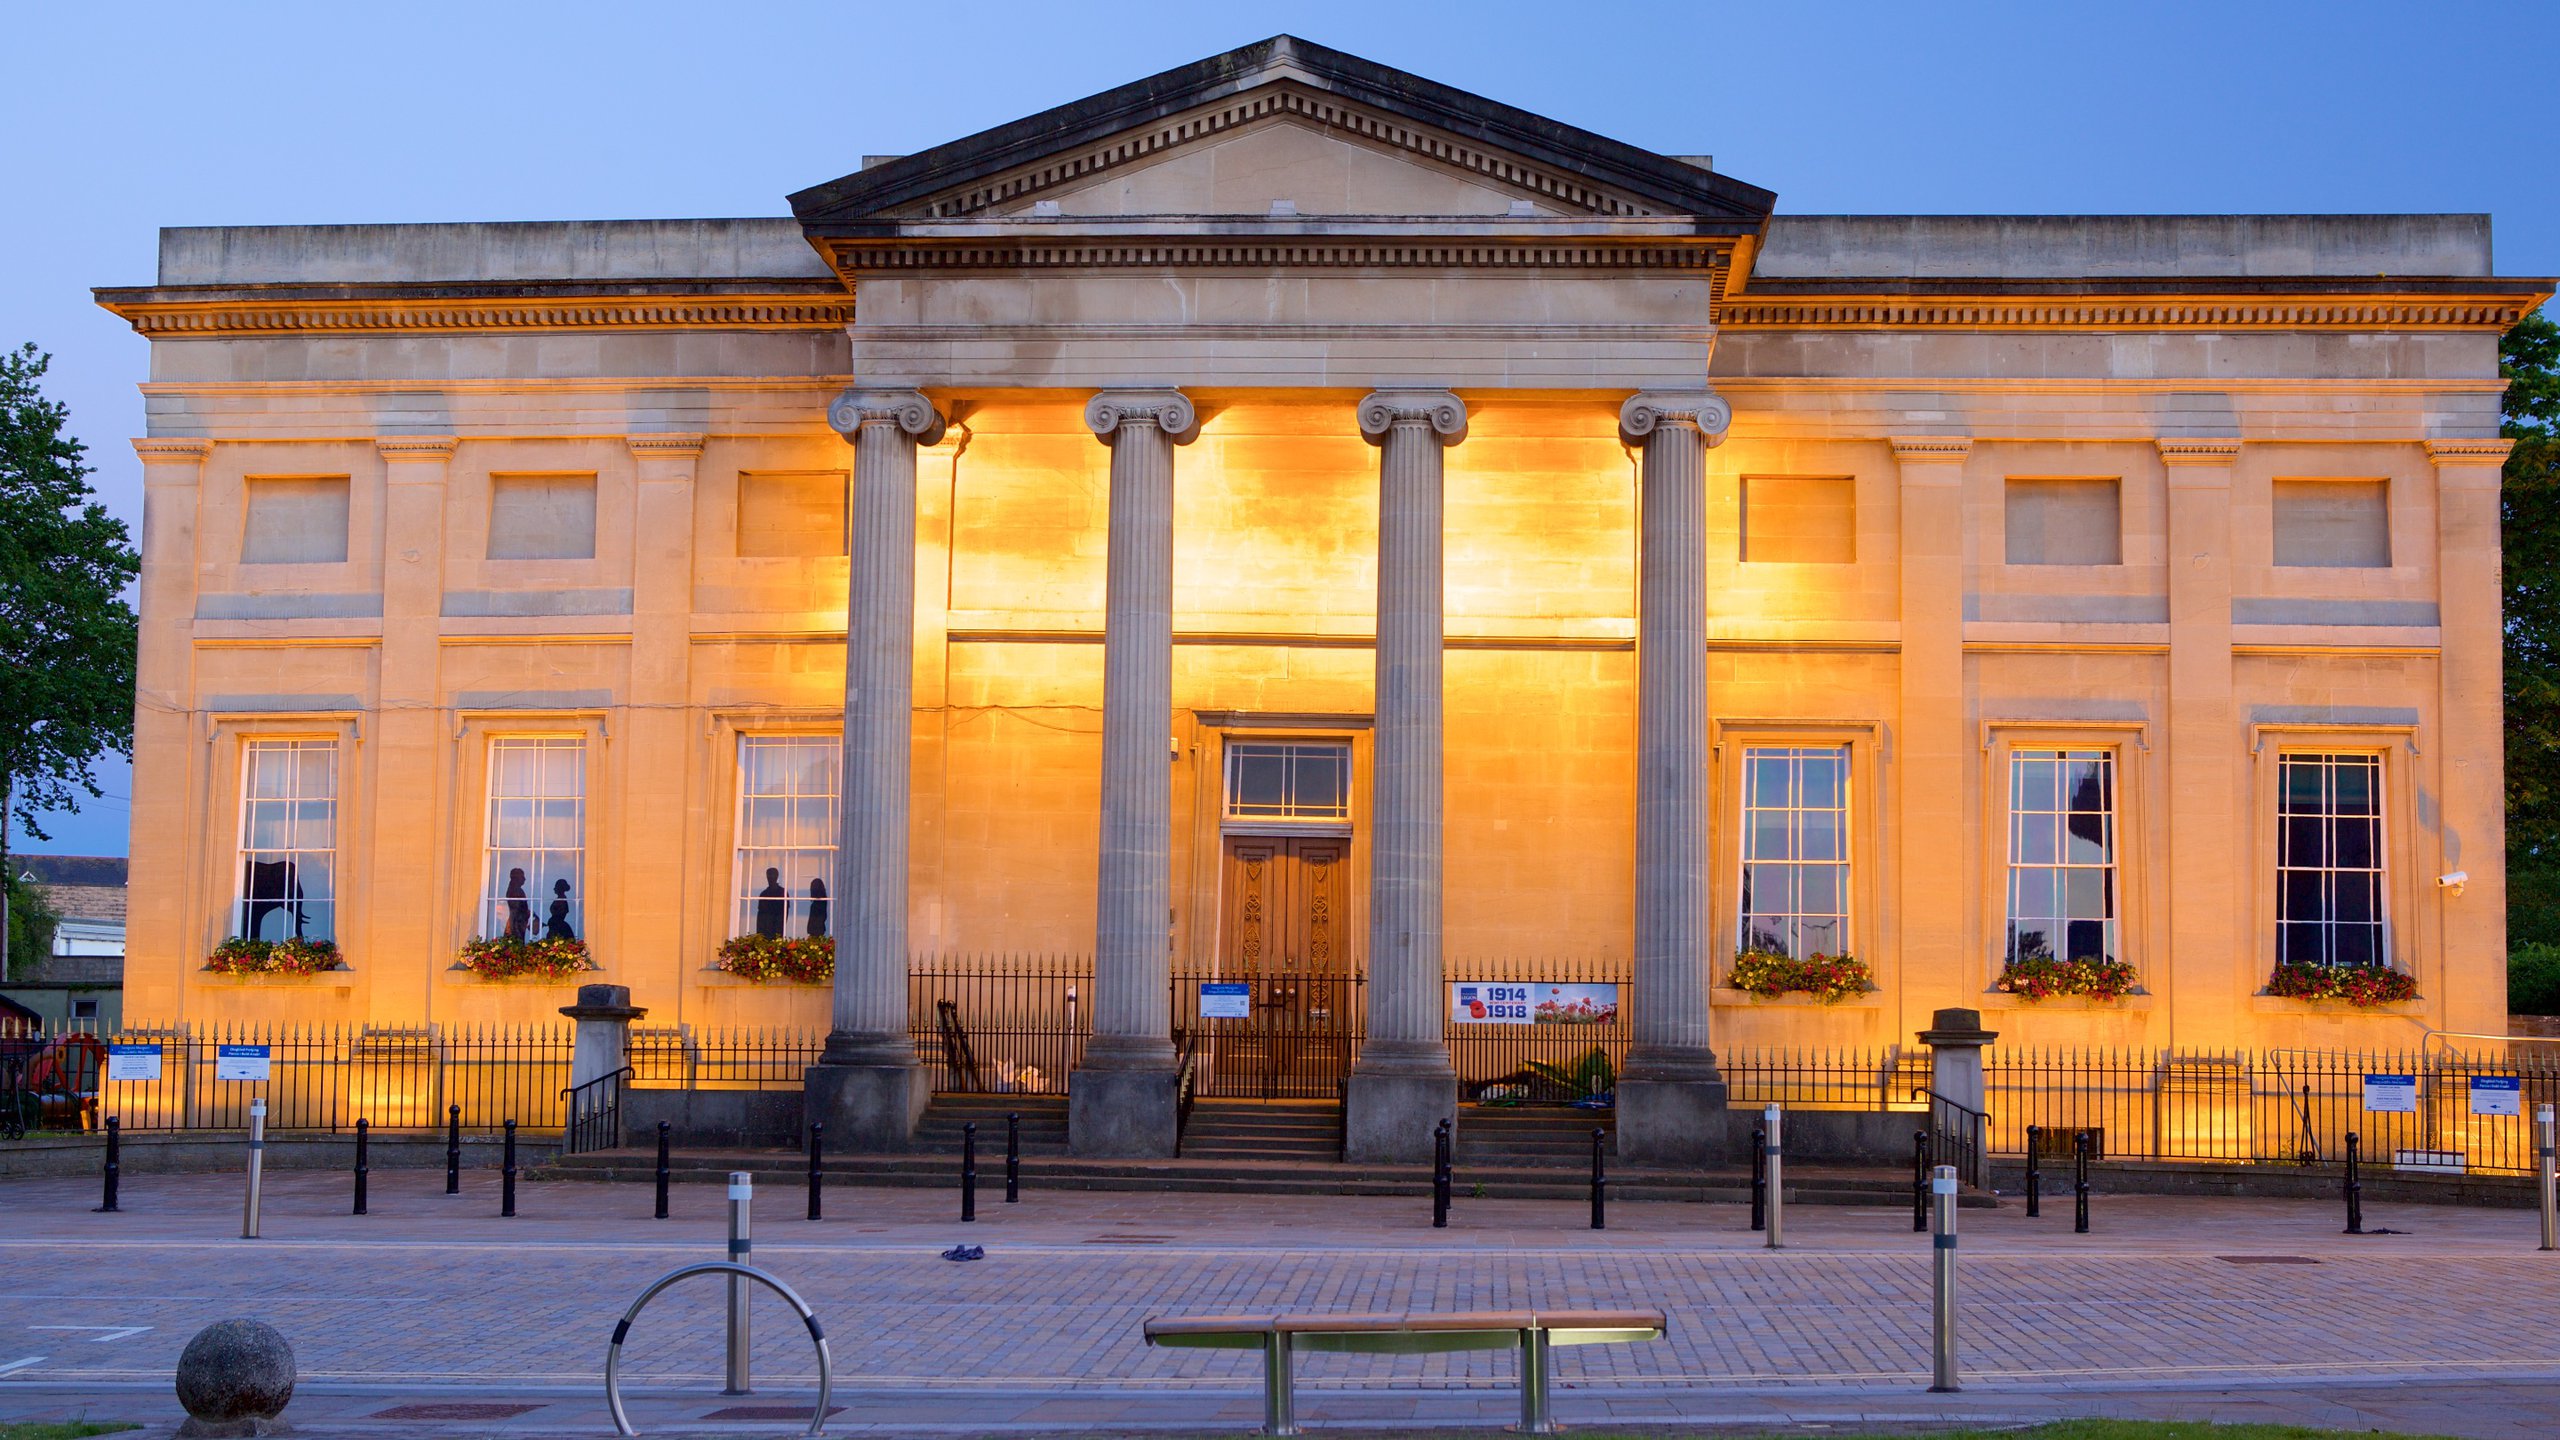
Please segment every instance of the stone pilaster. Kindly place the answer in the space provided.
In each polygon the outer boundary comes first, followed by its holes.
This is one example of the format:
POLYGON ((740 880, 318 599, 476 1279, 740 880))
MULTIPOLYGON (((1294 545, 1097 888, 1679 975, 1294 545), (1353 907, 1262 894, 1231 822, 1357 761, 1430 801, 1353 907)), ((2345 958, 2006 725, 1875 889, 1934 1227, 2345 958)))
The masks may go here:
POLYGON ((705 437, 696 433, 655 433, 626 437, 634 465, 633 611, 628 713, 620 743, 625 774, 674 778, 675 783, 632 784, 623 805, 616 938, 610 952, 618 977, 644 994, 675 1001, 686 985, 685 875, 688 838, 701 832, 689 819, 685 776, 690 756, 688 733, 693 614, 695 482, 705 437))
POLYGON ((1463 402, 1447 391, 1396 390, 1374 392, 1357 407, 1358 427, 1380 449, 1378 590, 1366 1036, 1347 1085, 1344 1153, 1352 1161, 1420 1163, 1431 1158, 1435 1125, 1456 1115, 1456 1078, 1446 1046, 1442 948, 1443 810, 1443 526, 1444 448, 1463 439, 1467 417, 1463 402))
POLYGON ((362 948, 351 946, 371 1017, 390 1023, 412 1023, 419 1014, 434 1014, 434 978, 451 963, 450 939, 439 926, 441 874, 436 866, 399 860, 417 853, 420 822, 441 815, 464 815, 463 831, 478 839, 479 815, 473 803, 440 794, 451 740, 441 678, 445 539, 451 465, 458 441, 448 436, 379 437, 375 445, 384 469, 381 650, 375 732, 356 758, 370 776, 371 858, 364 895, 362 948))
MULTIPOLYGON (((2500 485, 2511 440, 2486 438, 2427 442, 2436 477, 2441 687, 2440 874, 2460 871, 2467 877, 2458 894, 2418 876, 2415 889, 2441 906, 2441 954, 2431 974, 2423 964, 2423 939, 2397 960, 2418 976, 2422 994, 2437 1006, 2430 1023, 2454 1032, 2497 1033, 2505 1030, 2503 981, 2507 956, 2502 702, 2503 658, 2500 485)), ((2395 926, 2403 937, 2423 936, 2420 926, 2395 926)))
MULTIPOLYGON (((197 601, 199 515, 203 472, 215 443, 204 438, 158 437, 133 441, 142 466, 144 515, 141 533, 130 856, 137 875, 184 878, 195 864, 189 802, 202 778, 190 775, 190 762, 203 748, 191 742, 194 689, 190 638, 197 601)), ((129 965, 124 999, 130 1017, 188 1017, 181 991, 201 960, 188 959, 210 943, 204 909, 227 904, 227 886, 200 903, 192 885, 135 885, 128 896, 128 950, 134 957, 170 957, 175 963, 129 965)), ((218 800, 211 811, 216 817, 237 813, 218 800)))
POLYGON ((2165 470, 2168 505, 2170 655, 2167 722, 2169 943, 2164 955, 2149 958, 2148 988, 2165 992, 2171 1043, 2189 1050, 2225 1050, 2237 1045, 2246 1000, 2266 968, 2252 955, 2239 878, 2248 872, 2237 841, 2245 831, 2238 805, 2247 788, 2239 769, 2241 738, 2235 711, 2231 550, 2232 470, 2241 445, 2237 438, 2165 438, 2156 442, 2165 470))
POLYGON ((1714 948, 1708 932, 1706 547, 1704 452, 1721 441, 1731 421, 1731 407, 1712 391, 1639 393, 1621 407, 1621 434, 1641 448, 1638 627, 1638 760, 1633 1039, 1617 1092, 1619 1153, 1633 1162, 1690 1163, 1719 1159, 1725 1154, 1727 1089, 1711 1049, 1709 992, 1714 948))
POLYGON ((1171 653, 1174 447, 1196 433, 1195 407, 1178 389, 1102 391, 1087 405, 1086 423, 1110 449, 1101 822, 1092 1035, 1082 1063, 1070 1079, 1070 1143, 1078 1155, 1170 1156, 1177 1137, 1175 1057, 1170 1037, 1171 653))
POLYGON ((942 414, 918 391, 852 389, 830 405, 829 421, 855 448, 855 471, 849 504, 850 572, 835 934, 837 946, 831 1029, 821 1063, 808 1072, 808 1112, 838 1143, 861 1149, 892 1149, 907 1144, 930 1096, 930 1083, 917 1066, 908 1028, 908 884, 917 447, 938 443, 946 427, 942 414))
MULTIPOLYGON (((1968 734, 1963 680, 1964 476, 1973 441, 1962 436, 1919 436, 1890 440, 1900 472, 1900 695, 1898 732, 1888 747, 1896 809, 1886 820, 1887 833, 1912 837, 1961 835, 1967 811, 1966 789, 1978 760, 1978 745, 1968 734)), ((1899 903, 1884 941, 1889 972, 1880 975, 1907 1022, 1940 1008, 1976 1003, 1989 982, 1975 897, 1981 890, 1979 860, 1961 844, 1913 842, 1897 852, 1899 903)))

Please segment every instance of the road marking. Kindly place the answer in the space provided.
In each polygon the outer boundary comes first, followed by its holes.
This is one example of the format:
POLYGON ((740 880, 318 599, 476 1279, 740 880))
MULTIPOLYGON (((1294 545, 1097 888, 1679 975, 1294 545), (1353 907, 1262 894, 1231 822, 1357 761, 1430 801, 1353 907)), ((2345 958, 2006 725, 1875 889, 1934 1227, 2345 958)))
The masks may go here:
POLYGON ((4 1376, 40 1363, 48 1357, 39 1355, 26 1357, 0 1365, 0 1376, 4 1376))
POLYGON ((93 1331, 102 1332, 91 1337, 91 1343, 106 1343, 150 1331, 154 1327, 146 1326, 40 1325, 25 1327, 31 1330, 54 1331, 93 1331))

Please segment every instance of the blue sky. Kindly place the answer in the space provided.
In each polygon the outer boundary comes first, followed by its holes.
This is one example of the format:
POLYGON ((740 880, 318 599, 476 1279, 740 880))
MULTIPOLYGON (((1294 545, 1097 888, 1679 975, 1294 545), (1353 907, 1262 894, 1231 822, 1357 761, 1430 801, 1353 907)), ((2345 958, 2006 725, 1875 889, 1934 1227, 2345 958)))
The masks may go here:
MULTIPOLYGON (((1756 4, 1012 4, 756 4, 194 4, 14 6, 0 50, 0 131, 11 139, 0 227, 0 344, 32 340, 55 356, 50 393, 70 404, 108 504, 139 527, 139 473, 127 440, 140 432, 146 346, 89 301, 89 286, 149 283, 160 225, 771 215, 790 191, 853 170, 863 153, 905 153, 1284 30, 1664 153, 1713 153, 1721 170, 1777 191, 1781 212, 2225 212, 2486 211, 2494 216, 2502 272, 2560 275, 2560 166, 2551 159, 2547 69, 2560 33, 2560 4, 1756 4)), ((55 824, 48 851, 122 853, 128 778, 120 764, 102 776, 111 797, 55 824)))

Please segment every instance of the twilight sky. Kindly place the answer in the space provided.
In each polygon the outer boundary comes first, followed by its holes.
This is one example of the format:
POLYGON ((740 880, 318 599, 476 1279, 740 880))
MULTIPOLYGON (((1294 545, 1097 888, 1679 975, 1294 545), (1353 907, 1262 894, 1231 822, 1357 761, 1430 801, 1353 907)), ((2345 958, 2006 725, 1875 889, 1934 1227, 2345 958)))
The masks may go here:
MULTIPOLYGON (((2560 188, 2544 74, 2560 36, 2560 4, 2427 3, 1869 4, 1200 3, 666 3, 200 3, 15 6, 0 39, 0 132, 10 137, 0 244, 0 345, 32 340, 55 357, 48 392, 70 404, 108 504, 137 528, 144 343, 90 302, 89 286, 150 283, 160 225, 783 215, 785 193, 853 170, 864 153, 907 153, 1284 30, 1660 152, 1714 154, 1719 169, 1778 192, 1780 213, 2490 212, 2503 274, 2560 275, 2560 188)), ((123 853, 129 776, 120 763, 102 776, 110 795, 12 850, 123 853)))

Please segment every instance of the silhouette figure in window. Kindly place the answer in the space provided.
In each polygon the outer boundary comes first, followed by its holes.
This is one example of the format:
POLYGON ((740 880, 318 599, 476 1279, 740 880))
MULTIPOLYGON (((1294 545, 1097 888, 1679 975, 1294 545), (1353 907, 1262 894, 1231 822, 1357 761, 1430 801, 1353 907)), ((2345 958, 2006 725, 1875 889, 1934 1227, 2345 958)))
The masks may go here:
POLYGON ((767 884, 759 893, 755 911, 755 931, 759 936, 780 938, 784 931, 788 901, 786 889, 780 884, 778 867, 768 867, 765 872, 767 884))
POLYGON ((578 938, 569 918, 571 903, 569 899, 570 885, 566 878, 554 881, 553 892, 554 897, 549 906, 545 935, 546 940, 572 941, 578 938))
POLYGON ((505 895, 505 939, 519 944, 528 940, 531 922, 531 910, 527 899, 525 870, 511 867, 505 895))
POLYGON ((244 917, 241 933, 246 938, 260 938, 260 924, 271 912, 286 911, 292 923, 292 938, 304 938, 307 917, 295 862, 290 860, 260 861, 247 861, 243 892, 244 917))
POLYGON ((809 887, 809 906, 807 924, 807 935, 811 938, 827 938, 831 911, 824 879, 812 878, 809 887))

